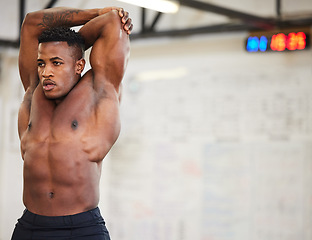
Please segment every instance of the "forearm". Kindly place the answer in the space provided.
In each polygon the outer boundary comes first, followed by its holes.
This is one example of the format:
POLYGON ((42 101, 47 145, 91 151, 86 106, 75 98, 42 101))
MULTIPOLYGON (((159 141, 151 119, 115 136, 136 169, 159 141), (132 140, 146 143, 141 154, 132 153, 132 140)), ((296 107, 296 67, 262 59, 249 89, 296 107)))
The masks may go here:
MULTIPOLYGON (((97 17, 93 19, 82 27, 79 31, 79 32, 83 37, 85 41, 86 46, 86 50, 87 49, 92 46, 97 40, 100 36, 104 36, 107 38, 111 37, 115 34, 116 36, 116 31, 113 31, 117 28, 112 26, 112 25, 116 25, 121 26, 121 21, 117 11, 108 11, 108 12, 97 17)), ((119 31, 117 31, 118 35, 119 31)))
POLYGON ((28 13, 24 20, 23 27, 31 28, 32 32, 39 35, 44 29, 52 27, 63 26, 71 27, 76 26, 82 25, 86 23, 92 19, 98 16, 100 9, 87 9, 89 10, 69 8, 59 7, 58 8, 54 8, 42 10, 34 12, 28 13))
POLYGON ((80 30, 81 35, 85 36, 85 41, 88 46, 92 45, 92 50, 90 54, 90 63, 94 76, 94 88, 97 90, 105 89, 104 85, 110 82, 115 88, 118 93, 119 91, 119 87, 122 80, 129 55, 129 37, 126 30, 124 30, 123 25, 118 12, 116 11, 112 11, 95 18, 87 23, 80 30))

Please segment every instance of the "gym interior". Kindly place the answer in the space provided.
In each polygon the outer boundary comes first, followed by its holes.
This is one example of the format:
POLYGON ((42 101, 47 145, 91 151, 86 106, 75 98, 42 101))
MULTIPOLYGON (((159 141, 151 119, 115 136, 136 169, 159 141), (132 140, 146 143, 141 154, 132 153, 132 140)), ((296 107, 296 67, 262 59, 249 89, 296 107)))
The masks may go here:
POLYGON ((0 177, 0 240, 10 239, 15 223, 25 208, 22 201, 23 183, 23 163, 17 129, 17 116, 24 93, 18 69, 19 37, 21 22, 26 13, 50 7, 62 6, 87 9, 120 6, 129 12, 134 26, 130 39, 131 45, 131 55, 123 82, 123 95, 120 107, 121 131, 119 138, 103 162, 100 189, 101 194, 99 205, 112 239, 125 240, 312 240, 312 51, 311 46, 312 0, 223 0, 189 0, 173 1, 179 7, 173 14, 114 0, 53 0, 0 0, 0 177))

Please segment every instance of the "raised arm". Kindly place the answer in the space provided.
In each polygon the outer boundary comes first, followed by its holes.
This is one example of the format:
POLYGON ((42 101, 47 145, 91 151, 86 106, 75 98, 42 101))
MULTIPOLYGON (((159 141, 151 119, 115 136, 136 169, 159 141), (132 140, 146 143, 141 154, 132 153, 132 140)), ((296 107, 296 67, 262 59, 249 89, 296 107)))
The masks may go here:
POLYGON ((97 92, 101 93, 109 87, 113 87, 117 93, 119 93, 119 89, 125 70, 129 56, 129 51, 130 47, 128 34, 131 32, 132 28, 131 19, 128 19, 128 13, 123 11, 122 9, 116 10, 109 10, 105 12, 103 8, 103 14, 91 20, 81 28, 79 32, 84 38, 86 43, 86 47, 92 46, 92 50, 90 56, 90 62, 94 78, 94 87, 97 92))
POLYGON ((19 68, 21 80, 25 90, 27 90, 29 87, 34 88, 38 84, 37 67, 38 41, 38 38, 42 31, 49 27, 60 26, 67 26, 69 27, 81 25, 86 23, 95 17, 99 16, 101 9, 91 9, 87 10, 67 8, 53 8, 49 9, 28 13, 25 18, 22 26, 21 33, 20 45, 19 60, 19 68))

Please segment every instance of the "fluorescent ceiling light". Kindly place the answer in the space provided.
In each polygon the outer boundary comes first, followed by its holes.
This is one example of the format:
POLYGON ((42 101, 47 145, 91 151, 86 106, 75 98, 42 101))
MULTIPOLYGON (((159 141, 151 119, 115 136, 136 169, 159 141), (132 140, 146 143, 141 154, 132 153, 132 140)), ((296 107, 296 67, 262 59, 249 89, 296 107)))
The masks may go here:
POLYGON ((175 1, 161 0, 118 0, 120 1, 131 4, 139 6, 145 8, 151 9, 159 12, 168 13, 176 13, 179 9, 179 3, 175 1))

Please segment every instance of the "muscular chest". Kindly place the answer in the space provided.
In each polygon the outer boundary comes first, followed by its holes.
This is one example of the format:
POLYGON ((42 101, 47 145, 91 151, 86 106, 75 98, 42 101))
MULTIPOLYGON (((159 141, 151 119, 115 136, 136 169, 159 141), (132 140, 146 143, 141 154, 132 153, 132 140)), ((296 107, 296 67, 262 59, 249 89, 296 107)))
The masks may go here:
POLYGON ((86 132, 94 120, 94 105, 92 97, 86 94, 79 97, 74 95, 69 95, 62 102, 57 105, 54 102, 42 97, 40 93, 35 93, 31 105, 27 135, 41 141, 48 138, 50 140, 57 140, 65 139, 69 137, 74 138, 75 135, 80 135, 86 132))
POLYGON ((80 157, 87 155, 89 160, 93 161, 97 161, 103 158, 114 143, 118 136, 120 127, 119 123, 118 106, 113 102, 108 100, 100 103, 102 103, 101 107, 98 106, 94 95, 88 93, 84 87, 83 92, 74 92, 75 94, 68 95, 64 101, 57 105, 54 102, 34 93, 31 104, 29 118, 29 125, 21 139, 21 146, 23 159, 32 159, 36 156, 40 155, 42 159, 49 157, 49 159, 67 159, 73 157, 78 158, 77 154, 81 153, 80 157))

